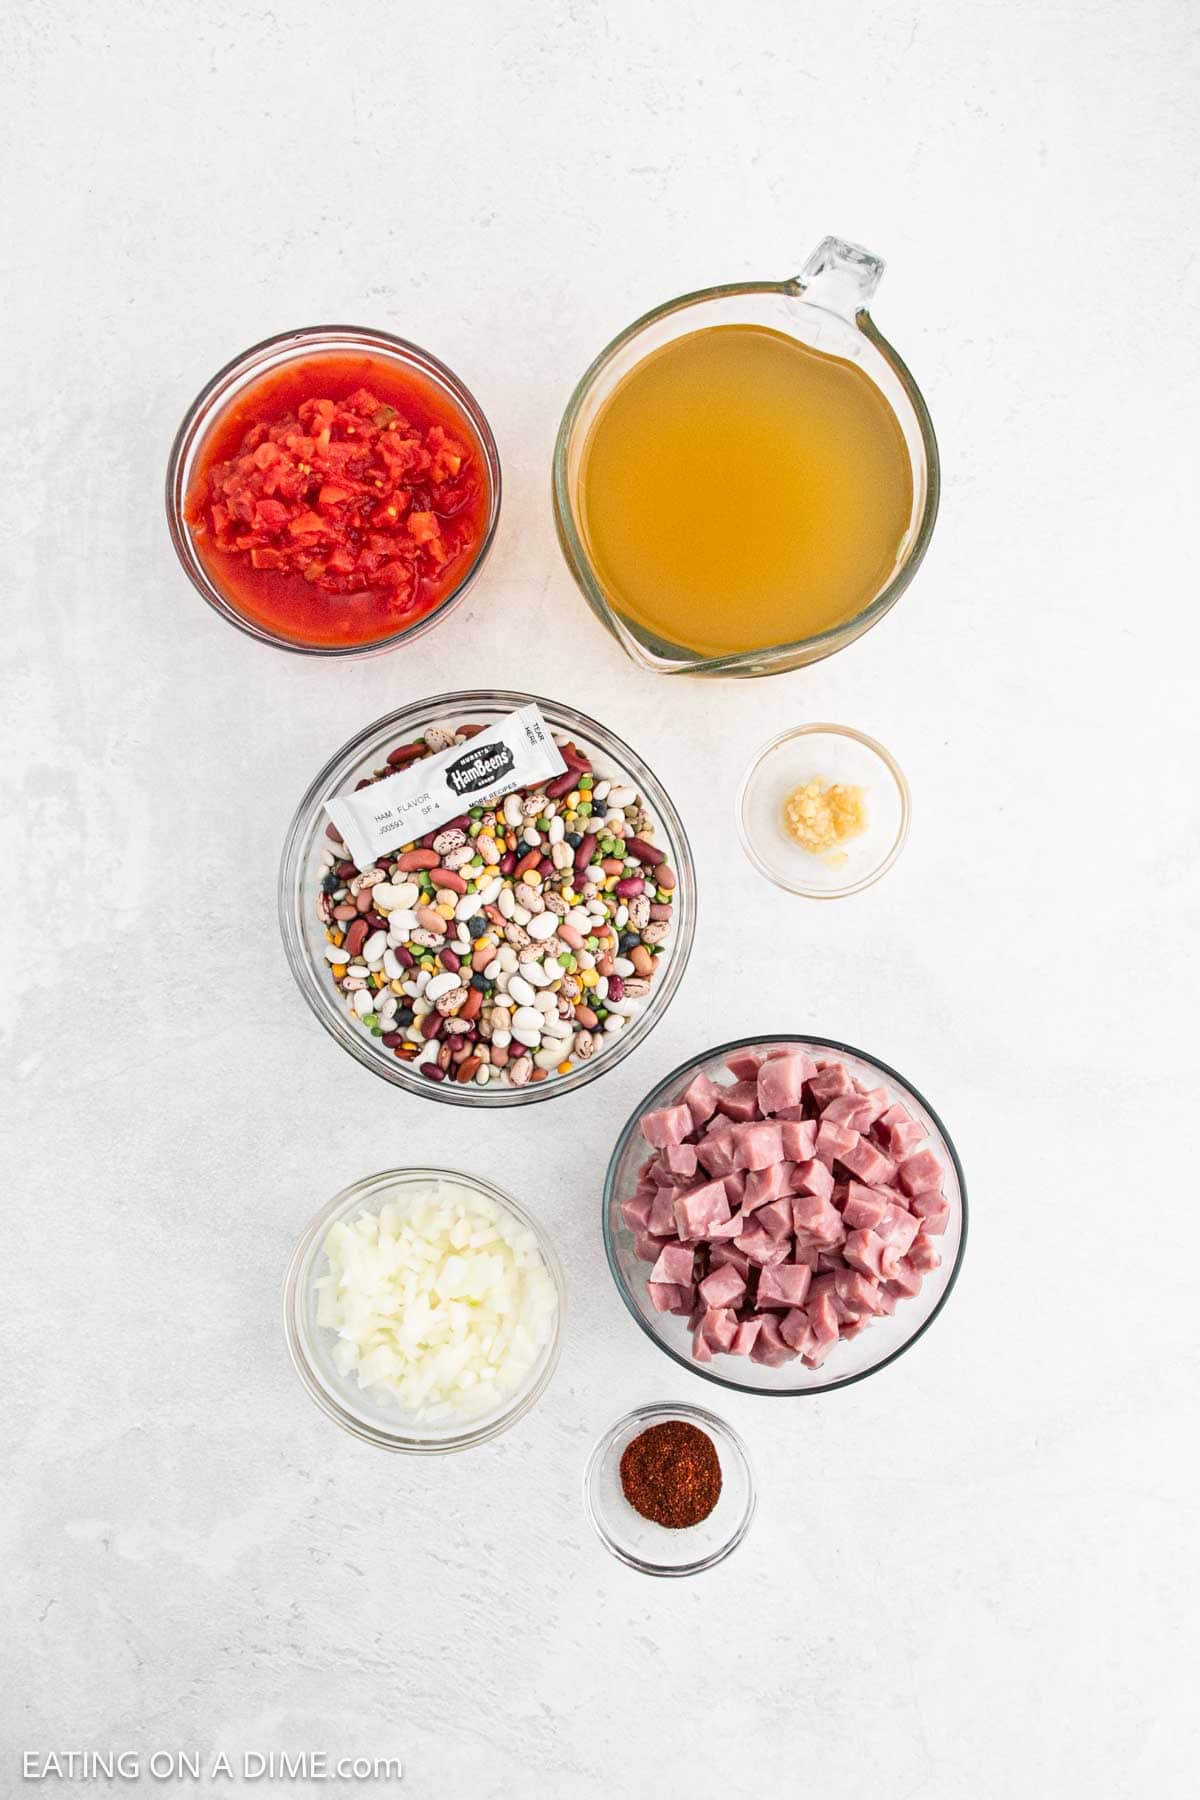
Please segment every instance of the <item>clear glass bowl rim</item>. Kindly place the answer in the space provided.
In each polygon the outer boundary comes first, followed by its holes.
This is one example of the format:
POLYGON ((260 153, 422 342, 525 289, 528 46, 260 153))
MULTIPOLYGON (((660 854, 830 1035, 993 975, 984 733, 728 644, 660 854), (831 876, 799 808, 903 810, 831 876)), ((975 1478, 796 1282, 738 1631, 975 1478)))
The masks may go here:
POLYGON ((763 745, 750 760, 741 780, 735 803, 735 815, 742 848, 754 868, 780 890, 805 898, 824 901, 848 897, 872 886, 894 865, 906 842, 911 822, 911 792, 906 777, 893 756, 882 743, 856 728, 827 722, 811 722, 788 728, 763 745), (745 818, 745 806, 752 779, 762 763, 777 748, 792 739, 822 733, 851 738, 878 756, 894 779, 900 798, 901 818, 895 838, 885 858, 860 880, 838 887, 819 889, 784 881, 762 861, 753 843, 745 818))
POLYGON ((642 1043, 669 1007, 684 976, 692 948, 696 921, 696 871, 686 831, 670 796, 644 760, 607 727, 564 703, 525 693, 500 689, 459 691, 428 697, 375 720, 352 738, 322 767, 300 800, 284 841, 278 881, 278 916, 286 958, 296 984, 317 1019, 338 1044, 379 1077, 418 1096, 448 1104, 492 1108, 534 1103, 572 1092, 610 1070, 642 1043), (667 828, 677 895, 670 955, 660 985, 652 989, 647 1006, 610 1049, 577 1065, 569 1074, 522 1087, 493 1083, 485 1088, 448 1082, 435 1083, 410 1072, 408 1065, 372 1051, 315 978, 305 949, 300 911, 303 901, 303 852, 310 822, 324 796, 350 772, 369 740, 405 731, 405 724, 429 723, 448 713, 493 707, 501 714, 529 703, 537 704, 552 727, 584 733, 638 779, 639 787, 667 828))
POLYGON ((639 1103, 620 1132, 606 1170, 602 1202, 602 1230, 607 1262, 620 1298, 638 1327, 663 1354, 694 1375, 728 1391, 785 1400, 818 1398, 869 1378, 896 1361, 923 1337, 944 1308, 958 1280, 967 1243, 969 1216, 966 1182, 958 1152, 939 1114, 908 1078, 870 1052, 841 1041, 810 1034, 779 1032, 756 1034, 711 1047, 681 1063, 661 1080, 639 1103), (644 1114, 685 1075, 715 1058, 724 1058, 740 1050, 789 1042, 858 1057, 911 1094, 935 1123, 953 1163, 961 1197, 961 1229, 957 1254, 943 1292, 928 1315, 901 1345, 870 1367, 818 1387, 787 1390, 733 1381, 677 1352, 654 1332, 634 1304, 625 1284, 613 1243, 611 1221, 616 1173, 623 1153, 644 1114))
POLYGON ((290 1359, 304 1386, 321 1411, 355 1437, 391 1451, 420 1454, 454 1453, 492 1440, 527 1415, 545 1390, 559 1362, 566 1297, 565 1279, 558 1253, 539 1221, 507 1192, 483 1177, 458 1170, 415 1166, 380 1171, 351 1183, 336 1194, 308 1223, 295 1247, 285 1275, 282 1294, 284 1332, 290 1359), (511 1406, 486 1424, 445 1437, 427 1438, 398 1431, 392 1434, 374 1428, 339 1405, 316 1374, 304 1326, 306 1291, 301 1289, 301 1278, 314 1255, 318 1254, 332 1219, 344 1207, 370 1198, 398 1179, 450 1179, 484 1191, 535 1233, 543 1260, 555 1286, 558 1302, 553 1340, 537 1375, 527 1390, 519 1390, 511 1406))
POLYGON ((465 595, 483 567, 494 541, 501 511, 502 481, 498 448, 489 421, 471 391, 452 369, 424 347, 382 329, 364 326, 330 324, 296 328, 271 335, 233 357, 207 381, 186 410, 172 443, 166 467, 165 502, 169 535, 179 563, 194 588, 220 617, 257 641, 297 654, 323 657, 360 658, 390 650, 402 642, 412 641, 439 622, 465 595), (198 562, 184 515, 186 496, 184 477, 205 434, 223 409, 230 388, 259 361, 278 367, 290 357, 271 362, 272 353, 289 346, 296 358, 357 346, 431 373, 449 389, 479 437, 487 465, 490 493, 487 528, 475 555, 455 587, 434 608, 413 625, 391 636, 359 645, 308 644, 283 637, 243 614, 220 590, 198 562))
POLYGON ((583 1478, 585 1512, 602 1544, 617 1560, 639 1572, 655 1577, 676 1578, 702 1572, 721 1563, 744 1541, 757 1509, 757 1489, 753 1466, 742 1437, 731 1425, 706 1409, 694 1404, 648 1403, 631 1409, 602 1433, 590 1453, 583 1478), (592 1476, 610 1444, 626 1427, 678 1419, 697 1425, 731 1449, 745 1472, 748 1502, 735 1530, 722 1546, 696 1561, 673 1566, 649 1562, 623 1549, 605 1528, 592 1502, 591 1490, 592 1476))
MULTIPOLYGON (((940 457, 931 417, 923 396, 906 364, 863 308, 852 322, 888 362, 907 395, 918 425, 926 460, 926 497, 920 523, 906 560, 885 589, 860 613, 838 625, 792 643, 711 658, 695 656, 671 668, 654 665, 661 672, 671 674, 736 674, 770 659, 819 651, 810 661, 841 648, 876 624, 906 591, 926 553, 940 504, 940 457)), ((592 386, 621 351, 644 330, 663 319, 694 306, 740 296, 774 295, 793 298, 815 307, 817 303, 805 300, 805 285, 798 278, 778 282, 761 281, 725 284, 693 291, 660 304, 635 319, 600 351, 583 373, 570 396, 557 433, 552 463, 552 495, 556 527, 567 564, 591 609, 607 628, 614 614, 576 526, 567 467, 568 447, 578 415, 592 386)))

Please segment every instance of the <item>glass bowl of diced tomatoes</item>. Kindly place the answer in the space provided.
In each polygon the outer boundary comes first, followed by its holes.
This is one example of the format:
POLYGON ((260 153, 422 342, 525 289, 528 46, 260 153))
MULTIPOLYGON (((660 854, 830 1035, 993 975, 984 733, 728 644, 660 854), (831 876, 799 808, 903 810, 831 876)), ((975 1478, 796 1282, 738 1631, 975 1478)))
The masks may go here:
POLYGON ((174 441, 167 469, 166 506, 172 543, 193 586, 222 617, 261 642, 303 654, 343 656, 386 650, 429 629, 461 601, 488 556, 500 512, 501 474, 494 436, 480 405, 457 375, 428 351, 382 330, 324 325, 292 331, 265 340, 231 361, 208 382, 189 408, 174 441))

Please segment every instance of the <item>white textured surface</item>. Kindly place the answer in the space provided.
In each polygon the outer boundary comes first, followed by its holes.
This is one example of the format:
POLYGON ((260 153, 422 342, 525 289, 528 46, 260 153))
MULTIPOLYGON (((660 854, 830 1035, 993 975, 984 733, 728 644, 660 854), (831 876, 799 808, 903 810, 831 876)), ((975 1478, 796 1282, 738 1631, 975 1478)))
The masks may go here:
POLYGON ((1196 1386, 1194 1176, 1184 1067, 1194 1043, 1196 890, 1195 573, 1197 32, 1187 0, 689 5, 204 5, 29 3, 6 20, 2 548, 7 605, 6 1254, 0 1788, 17 1791, 20 1747, 324 1748, 406 1758, 405 1792, 434 1800, 835 1792, 845 1800, 1138 1800, 1194 1786, 1195 1513, 1183 1437, 1196 1386), (592 708, 642 748, 683 807, 704 880, 700 942, 683 994, 650 1042, 586 1094, 480 1123, 387 1090, 323 1037, 287 980, 273 919, 277 849, 295 799, 321 760, 367 719, 423 692, 496 678, 592 708), (559 412, 582 365, 634 313, 698 284, 789 272, 827 229, 858 239, 890 259, 874 312, 925 388, 944 450, 945 503, 931 554, 912 591, 877 632, 825 666, 762 685, 670 685, 636 672, 588 616, 558 558, 548 506, 548 461, 559 412), (975 1212, 964 1277, 944 1317, 913 1354, 860 1388, 793 1405, 724 1396, 666 1364, 626 1318, 602 1264, 597 1191, 614 1132, 645 1088, 701 1042, 789 1026, 840 1034, 912 1073, 958 1138, 975 1212), (508 488, 494 560, 464 610, 409 653, 335 667, 260 650, 204 610, 175 566, 162 521, 161 470, 182 407, 218 363, 268 331, 328 318, 383 324, 428 345, 462 371, 494 420, 508 488), (550 1221, 568 1266, 572 1307, 563 1366, 538 1413, 491 1449, 420 1465, 345 1440, 307 1401, 282 1352, 278 1281, 302 1222, 339 1185, 382 1164, 433 1158, 496 1174, 550 1221), (730 806, 744 761, 770 732, 814 716, 855 722, 891 746, 914 785, 915 831, 897 870, 873 892, 831 908, 786 901, 737 852, 730 806), (761 1511, 732 1562, 699 1581, 655 1585, 617 1566, 588 1534, 579 1477, 594 1435, 632 1402, 714 1400, 757 1456, 761 1511))

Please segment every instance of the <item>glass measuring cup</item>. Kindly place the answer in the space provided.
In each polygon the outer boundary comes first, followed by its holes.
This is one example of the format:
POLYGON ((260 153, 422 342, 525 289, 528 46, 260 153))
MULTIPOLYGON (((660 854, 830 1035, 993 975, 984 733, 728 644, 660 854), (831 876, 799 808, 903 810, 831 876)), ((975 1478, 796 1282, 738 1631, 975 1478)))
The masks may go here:
POLYGON ((797 276, 782 282, 744 283, 701 290, 669 302, 644 315, 618 336, 587 369, 571 397, 558 432, 553 465, 553 502, 560 545, 568 565, 589 606, 637 663, 657 672, 711 675, 760 676, 796 668, 828 656, 861 636, 892 607, 909 584, 928 546, 939 503, 939 463, 936 441, 926 405, 906 366, 875 326, 867 309, 885 269, 882 260, 860 247, 829 236, 816 247, 797 276), (879 388, 900 425, 911 466, 913 496, 910 520, 885 583, 861 612, 827 630, 787 643, 711 657, 661 638, 619 610, 590 557, 581 523, 580 484, 585 445, 593 423, 618 384, 651 353, 680 337, 715 325, 762 325, 826 354, 853 362, 879 388))

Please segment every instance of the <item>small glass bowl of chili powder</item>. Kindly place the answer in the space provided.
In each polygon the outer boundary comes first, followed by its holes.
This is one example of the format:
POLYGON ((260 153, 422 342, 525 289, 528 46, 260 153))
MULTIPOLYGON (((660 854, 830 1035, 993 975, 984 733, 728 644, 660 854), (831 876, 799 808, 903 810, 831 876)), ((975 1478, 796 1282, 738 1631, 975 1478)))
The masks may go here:
POLYGON ((209 382, 186 413, 169 457, 166 490, 168 520, 175 551, 194 586, 220 615, 256 639, 299 653, 342 656, 384 650, 429 628, 463 597, 490 549, 500 510, 500 465, 492 432, 477 402, 456 375, 426 350, 379 330, 333 326, 302 329, 270 338, 232 361, 209 382))
POLYGON ((743 1541, 757 1505, 754 1478, 744 1444, 733 1429, 706 1409, 685 1405, 638 1407, 605 1431, 591 1454, 584 1479, 585 1508, 598 1536, 612 1554, 632 1568, 653 1576, 677 1577, 698 1573, 724 1560, 743 1541))

